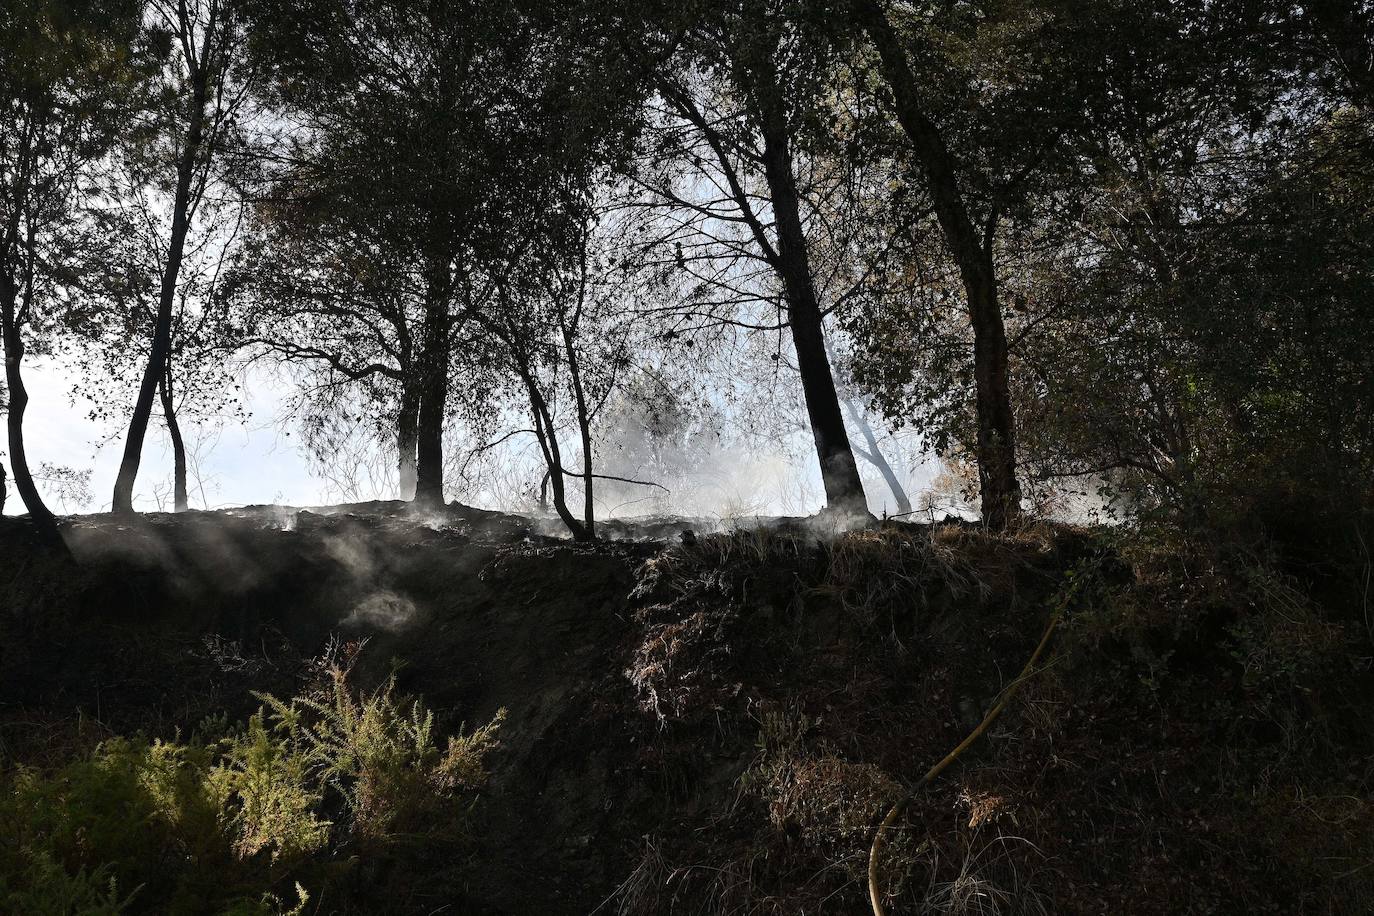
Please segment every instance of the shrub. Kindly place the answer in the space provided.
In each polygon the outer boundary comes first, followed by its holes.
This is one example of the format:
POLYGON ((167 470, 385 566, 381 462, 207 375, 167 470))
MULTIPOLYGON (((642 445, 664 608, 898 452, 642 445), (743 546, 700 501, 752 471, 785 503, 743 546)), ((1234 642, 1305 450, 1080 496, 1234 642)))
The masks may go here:
MULTIPOLYGON (((498 745, 495 736, 506 713, 501 709, 493 721, 468 735, 451 736, 443 753, 434 740, 433 714, 418 701, 406 703, 394 695, 394 678, 374 692, 356 697, 348 687, 344 668, 331 669, 322 698, 304 696, 285 702, 266 694, 258 696, 265 704, 277 745, 291 749, 285 762, 289 779, 337 793, 350 816, 351 833, 357 838, 381 841, 400 831, 412 833, 425 830, 433 800, 458 790, 478 788, 486 779, 484 756, 498 745)), ((306 801, 306 793, 283 799, 302 811, 319 800, 306 801)), ((284 821, 301 828, 300 838, 309 840, 312 828, 302 822, 284 821)), ((262 727, 261 713, 252 720, 262 727)))
POLYGON ((324 701, 309 695, 284 701, 263 694, 263 706, 248 722, 218 737, 168 741, 118 737, 105 741, 89 754, 50 771, 21 767, 0 774, 0 912, 109 915, 128 911, 233 913, 237 916, 301 913, 309 896, 300 882, 319 884, 340 871, 330 860, 346 860, 349 844, 363 841, 373 850, 402 831, 425 838, 454 830, 462 821, 459 795, 480 786, 504 710, 494 721, 439 748, 433 735, 433 715, 420 702, 397 699, 391 681, 373 693, 358 695, 348 687, 345 670, 332 667, 324 701))
POLYGON ((235 853, 242 859, 267 851, 273 864, 294 862, 325 847, 331 824, 317 815, 323 801, 309 745, 289 728, 268 726, 262 711, 251 717, 243 733, 223 741, 223 758, 210 773, 228 825, 233 832, 235 853))
POLYGON ((135 894, 122 895, 108 865, 89 871, 83 868, 71 873, 47 851, 24 849, 19 856, 25 861, 6 861, 5 866, 20 869, 8 877, 0 873, 0 905, 5 912, 26 914, 30 916, 69 916, 74 913, 83 916, 116 916, 126 910, 135 894))

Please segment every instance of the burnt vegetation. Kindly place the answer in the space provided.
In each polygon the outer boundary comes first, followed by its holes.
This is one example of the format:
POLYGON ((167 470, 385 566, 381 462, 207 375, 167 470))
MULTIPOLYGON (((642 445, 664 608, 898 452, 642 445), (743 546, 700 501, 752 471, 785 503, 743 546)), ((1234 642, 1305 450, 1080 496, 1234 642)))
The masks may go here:
POLYGON ((893 0, 11 0, 0 9, 0 336, 5 360, 0 513, 0 912, 22 914, 743 914, 1371 913, 1374 904, 1374 143, 1374 6, 1365 1, 893 0), (260 430, 249 391, 268 388, 277 424, 334 505, 214 505, 222 432, 260 430), (56 448, 71 435, 35 418, 54 397, 77 405, 118 466, 56 448))

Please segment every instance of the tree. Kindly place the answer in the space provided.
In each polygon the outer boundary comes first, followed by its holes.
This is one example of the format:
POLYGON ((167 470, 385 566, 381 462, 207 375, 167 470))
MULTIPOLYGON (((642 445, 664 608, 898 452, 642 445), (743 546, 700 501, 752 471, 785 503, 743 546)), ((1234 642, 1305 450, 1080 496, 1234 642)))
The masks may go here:
POLYGON ((358 0, 345 4, 255 4, 260 56, 272 74, 272 101, 307 129, 290 140, 290 164, 279 176, 273 196, 327 200, 334 214, 359 214, 373 226, 386 226, 386 238, 377 241, 389 261, 401 263, 419 282, 413 365, 404 382, 418 391, 418 401, 403 392, 400 420, 407 426, 411 402, 416 404, 416 500, 429 503, 443 502, 443 429, 448 412, 455 340, 493 292, 492 275, 527 245, 522 211, 544 200, 552 138, 569 139, 565 130, 550 131, 549 111, 558 111, 558 84, 564 52, 537 8, 526 10, 515 4, 358 0))
MULTIPOLYGON (((307 194, 259 203, 248 241, 237 251, 225 292, 235 319, 239 346, 302 370, 294 374, 311 420, 306 430, 324 430, 330 412, 355 415, 355 399, 374 420, 376 434, 393 445, 399 497, 407 500, 415 498, 420 379, 418 339, 422 321, 423 283, 410 252, 393 247, 388 225, 380 208, 347 198, 307 194)), ((323 459, 334 447, 332 436, 306 438, 323 459)), ((301 191, 294 177, 281 182, 301 191)))
POLYGON ((1365 0, 1308 0, 1298 5, 1282 3, 1277 17, 1281 23, 1296 19, 1300 25, 1300 32, 1311 46, 1308 57, 1325 70, 1339 93, 1367 111, 1374 109, 1374 6, 1365 0))
MULTIPOLYGON (((168 383, 174 320, 188 235, 215 177, 225 143, 235 129, 238 112, 246 96, 243 87, 233 79, 244 37, 235 0, 153 0, 149 9, 154 34, 170 42, 170 51, 162 82, 159 117, 166 118, 151 155, 175 176, 170 183, 170 216, 156 312, 146 364, 131 415, 113 495, 113 511, 132 512, 134 489, 154 400, 168 383)), ((164 409, 174 402, 164 397, 164 409)))
POLYGON ((814 215, 820 183, 797 178, 800 171, 815 167, 805 127, 817 89, 816 43, 787 12, 761 2, 708 5, 710 13, 685 32, 681 52, 663 70, 655 88, 664 109, 654 133, 653 170, 638 177, 667 214, 661 243, 672 245, 676 262, 696 286, 680 310, 692 325, 790 331, 828 506, 865 515, 869 514, 825 347, 823 291, 818 287, 813 237, 808 234, 807 217, 814 215), (761 305, 781 308, 776 324, 749 312, 761 305))
POLYGON ((868 36, 879 56, 882 73, 891 91, 894 111, 924 175, 939 223, 962 280, 974 337, 973 351, 977 422, 977 450, 983 517, 988 526, 1000 529, 1016 519, 1020 511, 1021 491, 1017 477, 1015 425, 1010 392, 1008 344, 994 260, 994 242, 1001 213, 997 201, 992 202, 979 219, 966 192, 968 164, 961 160, 923 102, 907 50, 879 0, 852 0, 854 20, 868 36))
POLYGON ((1337 504, 1333 492, 1360 492, 1369 418, 1363 356, 1346 345, 1366 334, 1359 302, 1368 295, 1369 225, 1362 189, 1368 187, 1369 124, 1308 48, 1282 40, 1299 26, 1256 5, 1236 4, 1216 8, 1104 9, 1112 20, 1080 31, 1084 73, 1080 119, 1059 133, 1074 166, 1058 175, 1051 194, 1007 235, 1017 243, 1008 288, 1012 315, 1013 403, 1022 422, 1021 459, 1033 487, 1080 481, 1120 497, 1119 507, 1191 523, 1264 530, 1259 518, 1314 513, 1337 504), (1299 492, 1305 505, 1296 514, 1289 499, 1299 492))
MULTIPOLYGON (((147 351, 129 345, 131 340, 150 339, 158 320, 160 293, 166 254, 165 194, 148 179, 142 138, 128 135, 101 170, 106 183, 100 204, 91 208, 92 237, 98 241, 90 250, 81 293, 64 313, 61 351, 73 380, 72 397, 80 396, 91 404, 90 419, 124 426, 128 421, 128 390, 136 390, 147 367, 147 351)), ((188 509, 188 460, 183 424, 217 423, 241 410, 233 365, 225 356, 233 347, 219 289, 228 254, 234 250, 243 214, 242 207, 210 200, 201 205, 196 237, 184 250, 170 326, 170 347, 157 395, 173 458, 171 491, 174 512, 188 509)), ((138 133, 158 131, 155 125, 142 125, 138 133)))
POLYGON ((56 521, 37 490, 26 452, 22 423, 29 398, 21 372, 34 332, 43 333, 69 290, 77 268, 79 225, 84 217, 84 182, 113 143, 139 75, 138 39, 139 9, 134 3, 41 2, 22 0, 0 13, 0 333, 4 347, 9 460, 18 492, 41 536, 51 544, 62 545, 56 521))
POLYGON ((550 488, 554 510, 578 541, 596 537, 596 480, 608 480, 663 489, 662 484, 595 472, 598 416, 631 369, 631 348, 635 341, 635 313, 624 306, 628 294, 638 291, 639 271, 623 254, 627 228, 586 199, 592 188, 584 186, 566 200, 568 213, 547 223, 536 253, 524 254, 510 276, 498 278, 496 306, 485 311, 480 320, 501 346, 501 361, 523 391, 546 472, 541 486, 550 488), (569 470, 564 462, 560 436, 565 416, 570 413, 581 461, 581 470, 569 470), (566 478, 580 480, 583 503, 579 519, 568 506, 566 478))
POLYGON ((896 515, 901 516, 909 515, 912 511, 912 506, 906 490, 883 452, 880 444, 863 408, 851 397, 845 397, 841 400, 854 426, 860 431, 865 443, 863 447, 855 447, 856 454, 872 465, 880 474, 891 492, 896 510, 896 515))

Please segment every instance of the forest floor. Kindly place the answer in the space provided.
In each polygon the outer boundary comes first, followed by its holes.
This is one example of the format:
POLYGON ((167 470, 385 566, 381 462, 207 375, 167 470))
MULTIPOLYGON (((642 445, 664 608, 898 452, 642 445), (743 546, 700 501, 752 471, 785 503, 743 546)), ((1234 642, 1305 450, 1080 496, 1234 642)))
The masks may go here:
MULTIPOLYGON (((617 539, 584 546, 544 534, 543 522, 458 506, 420 516, 401 503, 368 503, 316 511, 268 507, 168 515, 71 517, 63 525, 76 565, 35 552, 25 522, 0 519, 0 789, 18 773, 51 774, 117 735, 176 741, 212 717, 242 721, 261 706, 260 693, 293 697, 343 641, 357 650, 349 680, 365 691, 388 681, 434 710, 436 731, 453 735, 505 712, 487 781, 471 802, 470 842, 455 856, 372 852, 360 863, 345 839, 331 847, 335 872, 267 871, 277 893, 298 881, 313 893, 303 912, 523 914, 850 914, 867 912, 866 863, 874 826, 925 770, 967 736, 1025 663, 1053 613, 1063 619, 1050 651, 991 730, 915 800, 899 823, 880 870, 891 913, 1366 913, 1374 911, 1374 732, 1371 634, 1358 608, 1293 575, 1201 543, 1121 543, 1114 533, 1046 524, 995 536, 965 524, 897 525, 830 535, 799 519, 680 539, 681 520, 607 526, 617 539)), ((167 903, 134 893, 130 912, 215 911, 167 903)), ((59 867, 85 869, 95 840, 79 839, 59 867)), ((0 904, 36 877, 0 876, 0 904)))

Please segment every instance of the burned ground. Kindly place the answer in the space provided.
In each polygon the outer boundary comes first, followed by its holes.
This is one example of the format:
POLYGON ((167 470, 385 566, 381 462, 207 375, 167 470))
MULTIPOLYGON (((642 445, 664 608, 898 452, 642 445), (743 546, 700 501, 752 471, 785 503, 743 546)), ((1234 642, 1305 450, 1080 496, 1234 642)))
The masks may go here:
MULTIPOLYGON (((1118 551, 1109 534, 1048 525, 997 537, 963 525, 889 526, 824 538, 800 521, 670 542, 633 538, 583 547, 534 533, 528 520, 459 507, 417 518, 400 504, 369 504, 310 512, 274 508, 69 521, 75 566, 33 551, 20 521, 1 529, 0 751, 5 769, 50 770, 113 735, 173 738, 210 716, 245 718, 261 705, 255 691, 290 697, 339 643, 366 639, 350 675, 365 689, 395 678, 397 690, 423 699, 449 735, 506 711, 488 781, 471 806, 473 842, 455 859, 410 852, 358 862, 345 845, 307 912, 622 913, 855 913, 866 909, 865 866, 874 825, 923 771, 963 739, 1022 666, 1051 613, 1064 620, 1050 656, 984 740, 912 804, 882 865, 893 912, 1367 912, 1374 898, 1368 636, 1355 616, 1314 604, 1278 573, 1192 545, 1118 551)), ((135 894, 132 911, 162 911, 135 894)))

